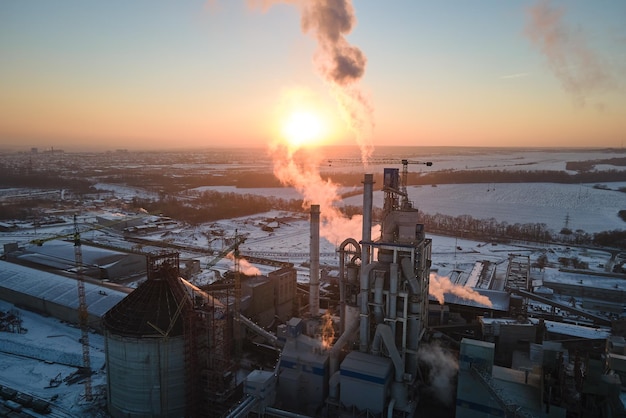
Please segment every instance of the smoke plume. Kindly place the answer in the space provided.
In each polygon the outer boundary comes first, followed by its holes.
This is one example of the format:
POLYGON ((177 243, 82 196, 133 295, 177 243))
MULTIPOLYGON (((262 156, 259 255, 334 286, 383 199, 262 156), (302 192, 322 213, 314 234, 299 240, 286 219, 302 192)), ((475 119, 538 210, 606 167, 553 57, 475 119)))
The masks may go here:
POLYGON ((472 301, 488 307, 492 307, 492 303, 489 298, 481 294, 470 288, 452 283, 448 277, 440 276, 435 273, 430 273, 429 294, 437 299, 440 304, 444 304, 444 295, 447 293, 455 295, 463 299, 472 301))
POLYGON ((313 60, 318 73, 330 87, 331 92, 337 101, 342 116, 355 135, 361 151, 361 156, 364 163, 371 157, 373 150, 371 139, 373 124, 373 112, 372 107, 365 95, 359 87, 358 83, 364 74, 367 60, 363 52, 348 42, 346 37, 352 30, 356 22, 355 15, 351 0, 248 0, 251 7, 260 7, 265 10, 275 3, 286 3, 296 5, 299 9, 301 16, 301 27, 303 32, 311 35, 317 41, 317 48, 313 60))
MULTIPOLYGON (((240 273, 250 276, 261 275, 260 270, 254 266, 245 259, 240 257, 239 260, 239 265, 240 273)), ((234 253, 230 252, 225 256, 230 260, 235 261, 234 253)))
MULTIPOLYGON (((273 162, 273 172, 282 184, 294 187, 303 197, 303 208, 308 209, 311 204, 320 204, 320 235, 332 243, 338 243, 350 236, 358 236, 362 226, 362 216, 356 215, 348 220, 335 205, 341 198, 338 191, 338 185, 328 179, 324 180, 319 173, 320 158, 315 152, 307 153, 307 149, 296 149, 285 143, 277 141, 270 146, 273 162)), ((379 233, 379 226, 372 234, 379 233)))
POLYGON ((428 365, 429 374, 428 377, 428 390, 430 394, 438 399, 443 403, 447 405, 451 404, 455 398, 455 389, 454 380, 459 368, 456 358, 450 353, 446 351, 437 343, 421 344, 418 353, 418 359, 428 365))
MULTIPOLYGON (((354 133, 361 152, 361 160, 366 164, 373 151, 371 136, 373 125, 373 111, 368 99, 359 86, 359 81, 363 76, 367 60, 362 51, 348 42, 346 37, 352 30, 356 22, 355 15, 351 0, 248 0, 248 4, 253 8, 260 8, 265 11, 275 4, 281 3, 295 5, 300 13, 302 31, 315 39, 317 46, 313 59, 317 72, 329 87, 331 93, 338 104, 341 115, 354 133)), ((322 179, 319 172, 320 161, 314 152, 308 153, 306 149, 300 149, 277 139, 270 147, 274 168, 274 174, 283 184, 294 187, 303 197, 303 208, 308 209, 311 204, 319 204, 321 215, 320 234, 330 242, 337 243, 350 236, 357 236, 362 227, 362 216, 355 216, 348 220, 334 205, 340 200, 337 185, 331 181, 322 179)))
POLYGON ((587 100, 592 94, 601 92, 613 86, 614 82, 612 75, 605 67, 600 57, 588 46, 581 30, 571 28, 563 22, 564 10, 551 7, 549 0, 541 0, 528 10, 528 19, 525 31, 530 40, 545 56, 551 70, 560 81, 565 91, 572 96, 574 103, 581 106, 585 106, 587 100))

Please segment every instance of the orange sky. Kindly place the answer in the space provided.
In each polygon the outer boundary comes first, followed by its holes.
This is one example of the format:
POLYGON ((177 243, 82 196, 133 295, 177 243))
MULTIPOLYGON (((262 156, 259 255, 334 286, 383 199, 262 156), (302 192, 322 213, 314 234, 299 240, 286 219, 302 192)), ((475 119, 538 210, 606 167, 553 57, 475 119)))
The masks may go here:
POLYGON ((55 147, 68 149, 138 149, 235 146, 265 146, 281 133, 281 122, 299 105, 295 99, 286 104, 285 97, 296 90, 325 127, 323 142, 350 144, 359 136, 375 145, 472 146, 621 147, 626 136, 626 95, 623 85, 626 63, 622 39, 626 39, 626 2, 606 0, 603 9, 589 17, 590 6, 582 1, 526 1, 494 6, 479 14, 461 3, 455 12, 429 2, 418 8, 413 1, 399 0, 395 5, 355 3, 353 24, 341 38, 363 53, 363 71, 350 81, 350 89, 357 89, 360 120, 366 128, 358 132, 349 129, 336 99, 337 84, 321 71, 318 60, 325 27, 301 29, 299 9, 283 3, 264 10, 250 10, 244 1, 220 2, 210 10, 196 2, 178 8, 160 0, 116 9, 95 4, 77 11, 68 4, 49 5, 14 2, 0 5, 0 150, 55 147), (549 36, 556 27, 569 36, 554 43, 549 36))

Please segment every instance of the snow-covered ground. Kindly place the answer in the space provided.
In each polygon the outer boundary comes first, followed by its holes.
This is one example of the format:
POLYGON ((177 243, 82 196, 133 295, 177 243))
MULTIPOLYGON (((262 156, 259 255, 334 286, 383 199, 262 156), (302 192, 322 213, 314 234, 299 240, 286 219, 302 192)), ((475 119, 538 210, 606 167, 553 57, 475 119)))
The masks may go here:
MULTIPOLYGON (((568 218, 570 230, 582 229, 588 233, 622 228, 623 222, 617 216, 618 211, 626 208, 626 194, 616 191, 623 183, 607 183, 609 190, 596 189, 591 185, 562 185, 539 183, 535 184, 477 184, 410 187, 408 191, 411 199, 419 209, 429 213, 463 215, 511 223, 544 223, 555 231, 561 230, 568 218)), ((0 333, 0 385, 7 385, 47 400, 54 399, 56 416, 80 417, 97 415, 81 396, 84 389, 80 383, 49 388, 50 381, 58 376, 65 378, 73 374, 81 358, 80 331, 59 321, 19 309, 27 333, 19 334, 0 333), (19 352, 20 356, 6 352, 19 352)), ((247 217, 220 221, 198 226, 174 225, 145 238, 168 241, 188 247, 180 256, 200 260, 201 268, 216 258, 193 248, 212 249, 217 252, 228 245, 226 238, 232 238, 235 232, 247 236, 246 240, 240 247, 241 253, 294 263, 298 271, 298 281, 308 282, 308 269, 302 264, 308 260, 310 229, 307 214, 295 214, 276 211, 247 217), (211 231, 222 231, 225 236, 211 235, 211 231), (269 223, 273 230, 263 229, 269 223)), ((455 269, 470 270, 476 261, 487 260, 495 263, 504 262, 511 253, 528 255, 532 260, 545 251, 551 264, 543 273, 544 278, 555 280, 559 278, 558 257, 575 257, 588 263, 592 271, 601 272, 611 257, 609 252, 556 246, 536 246, 506 245, 429 235, 433 242, 432 255, 433 269, 445 276, 455 269)), ((565 153, 537 152, 520 154, 515 152, 484 155, 432 156, 437 168, 516 169, 565 169, 565 161, 611 158, 616 154, 597 152, 572 152, 565 153)), ((103 338, 93 333, 90 338, 94 393, 100 394, 106 382, 102 367, 104 363, 103 338)), ((43 229, 27 228, 0 234, 0 244, 15 242, 23 244, 41 236, 43 229)), ((273 195, 284 198, 299 198, 297 192, 292 188, 263 189, 211 188, 220 191, 273 195)), ((155 195, 135 188, 100 184, 99 188, 112 190, 119 197, 131 198, 135 196, 150 197, 155 195)), ((321 265, 337 265, 335 254, 338 243, 321 239, 321 265)), ((126 245, 120 237, 99 230, 85 234, 87 239, 106 240, 111 245, 126 245)), ((66 224, 47 227, 44 233, 48 236, 73 231, 69 218, 66 224)), ((212 267, 222 272, 232 267, 232 261, 223 257, 212 267)), ((361 205, 363 198, 357 196, 346 199, 345 204, 361 205)), ((382 192, 375 192, 374 206, 382 207, 382 192)), ((81 213, 81 219, 91 222, 97 213, 81 213)), ((7 311, 16 307, 0 300, 0 310, 7 311)), ((212 281, 212 275, 206 271, 199 281, 212 281)), ((257 266, 264 273, 271 271, 271 267, 257 266)), ((354 237, 358 239, 361 231, 355 231, 354 237)), ((370 172, 378 169, 372 166, 370 172)))
POLYGON ((626 224, 618 215, 619 210, 626 209, 626 194, 617 190, 623 183, 606 183, 610 190, 599 189, 587 184, 575 185, 547 183, 529 183, 507 184, 450 184, 436 186, 409 187, 407 191, 411 199, 420 210, 430 214, 439 213, 452 216, 469 215, 478 219, 486 219, 493 218, 499 222, 506 222, 510 224, 543 223, 556 232, 563 228, 567 219, 569 229, 574 230, 581 229, 590 234, 602 231, 626 228, 626 224))
MULTIPOLYGON (((56 319, 47 317, 22 309, 18 309, 9 303, 0 300, 0 311, 17 310, 22 321, 23 333, 0 332, 0 385, 6 386, 50 402, 56 417, 64 417, 99 416, 94 414, 85 415, 98 404, 103 405, 103 394, 106 378, 103 370, 105 358, 103 336, 93 333, 89 336, 91 365, 93 370, 92 385, 97 402, 85 402, 83 381, 72 380, 82 362, 82 347, 79 341, 82 332, 77 328, 63 323, 56 319), (61 379, 61 384, 56 387, 50 387, 54 379, 61 379)), ((38 416, 30 409, 28 413, 38 416)))

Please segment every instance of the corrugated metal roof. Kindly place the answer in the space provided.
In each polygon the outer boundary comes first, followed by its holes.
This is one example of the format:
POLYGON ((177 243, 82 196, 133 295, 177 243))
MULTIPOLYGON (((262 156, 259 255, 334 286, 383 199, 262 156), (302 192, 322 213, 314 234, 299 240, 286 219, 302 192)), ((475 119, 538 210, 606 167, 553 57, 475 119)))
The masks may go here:
MULTIPOLYGON (((62 276, 15 264, 0 260, 0 287, 32 296, 75 309, 78 309, 78 294, 76 280, 62 276)), ((127 296, 126 293, 95 285, 85 281, 85 292, 88 312, 93 315, 101 317, 111 308, 127 296)))
MULTIPOLYGON (((59 240, 55 240, 46 243, 41 246, 32 246, 23 254, 17 257, 30 262, 47 265, 56 268, 68 270, 75 268, 75 250, 73 242, 59 240)), ((101 266, 119 261, 128 255, 121 252, 84 245, 81 245, 82 260, 84 265, 88 268, 90 266, 101 266)))
POLYGON ((179 278, 164 278, 162 279, 147 279, 123 301, 107 312, 103 319, 104 326, 110 331, 116 334, 139 337, 144 336, 179 336, 183 334, 183 318, 185 314, 181 311, 190 309, 191 302, 184 290, 179 278))
MULTIPOLYGON (((488 297, 493 306, 488 306, 477 301, 468 299, 449 293, 444 293, 444 300, 445 304, 453 304, 486 309, 484 310, 508 311, 509 307, 510 295, 508 292, 502 291, 474 288, 473 290, 480 295, 488 297)), ((430 295, 430 303, 437 303, 436 299, 430 295)))

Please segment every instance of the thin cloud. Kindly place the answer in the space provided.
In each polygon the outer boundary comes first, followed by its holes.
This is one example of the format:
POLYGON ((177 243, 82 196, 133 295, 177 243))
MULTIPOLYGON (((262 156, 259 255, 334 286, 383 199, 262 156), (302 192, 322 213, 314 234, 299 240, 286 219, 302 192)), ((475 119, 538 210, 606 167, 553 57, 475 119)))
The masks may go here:
POLYGON ((589 98, 595 94, 605 91, 614 86, 615 82, 612 72, 600 55, 590 47, 584 33, 580 28, 569 25, 566 20, 566 10, 562 8, 554 8, 548 0, 541 0, 528 10, 528 18, 525 31, 527 36, 533 44, 545 57, 552 72, 559 80, 563 88, 572 98, 575 104, 584 106, 589 98))
POLYGON ((502 79, 514 79, 527 77, 531 75, 530 73, 526 72, 522 72, 520 73, 515 73, 511 74, 503 75, 498 78, 502 79))

